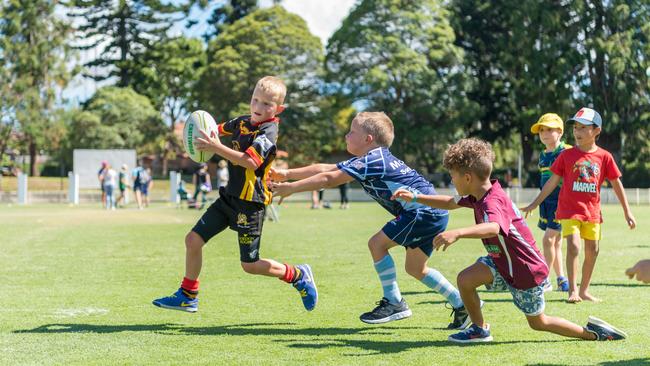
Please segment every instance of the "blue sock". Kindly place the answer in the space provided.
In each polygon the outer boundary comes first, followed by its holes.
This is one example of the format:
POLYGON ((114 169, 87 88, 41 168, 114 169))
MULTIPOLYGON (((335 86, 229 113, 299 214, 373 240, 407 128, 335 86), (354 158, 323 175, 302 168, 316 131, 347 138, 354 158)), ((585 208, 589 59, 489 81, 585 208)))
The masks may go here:
POLYGON ((463 303, 458 290, 438 271, 434 269, 430 268, 428 272, 420 281, 428 287, 439 293, 446 298, 449 303, 455 308, 463 306, 463 303))
POLYGON ((396 280, 396 271, 393 259, 388 253, 386 256, 379 261, 374 263, 375 268, 379 276, 382 285, 384 296, 391 304, 398 304, 402 298, 396 280))

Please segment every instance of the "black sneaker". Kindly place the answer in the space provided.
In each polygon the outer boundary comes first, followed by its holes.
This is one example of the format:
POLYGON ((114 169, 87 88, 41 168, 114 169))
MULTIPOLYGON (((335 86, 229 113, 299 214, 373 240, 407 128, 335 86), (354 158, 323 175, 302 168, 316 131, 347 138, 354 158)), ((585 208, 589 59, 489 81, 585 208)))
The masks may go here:
POLYGON ((471 320, 467 311, 464 306, 457 308, 452 308, 452 312, 453 320, 447 327, 447 329, 463 330, 469 326, 471 322, 471 320))
POLYGON ((410 317, 412 313, 404 299, 403 299, 397 304, 391 304, 386 298, 382 298, 379 302, 376 303, 378 306, 370 312, 365 313, 360 316, 360 320, 365 323, 374 324, 386 323, 392 321, 410 317))
POLYGON ((588 331, 596 335, 598 341, 619 340, 625 339, 628 335, 626 333, 616 328, 604 321, 593 316, 589 316, 587 326, 584 328, 588 331))

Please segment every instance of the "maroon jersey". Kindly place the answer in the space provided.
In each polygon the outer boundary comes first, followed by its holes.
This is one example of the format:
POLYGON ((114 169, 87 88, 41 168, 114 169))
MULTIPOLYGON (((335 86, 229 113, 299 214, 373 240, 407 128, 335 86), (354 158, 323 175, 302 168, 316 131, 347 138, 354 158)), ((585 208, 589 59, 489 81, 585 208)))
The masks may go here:
POLYGON ((520 212, 503 190, 497 180, 491 180, 492 186, 481 199, 477 200, 472 196, 465 196, 457 200, 457 205, 474 209, 475 220, 477 224, 489 222, 498 224, 500 228, 498 236, 482 239, 484 245, 495 264, 499 273, 509 285, 517 289, 528 289, 539 285, 547 278, 549 270, 542 255, 537 247, 533 236, 520 212))

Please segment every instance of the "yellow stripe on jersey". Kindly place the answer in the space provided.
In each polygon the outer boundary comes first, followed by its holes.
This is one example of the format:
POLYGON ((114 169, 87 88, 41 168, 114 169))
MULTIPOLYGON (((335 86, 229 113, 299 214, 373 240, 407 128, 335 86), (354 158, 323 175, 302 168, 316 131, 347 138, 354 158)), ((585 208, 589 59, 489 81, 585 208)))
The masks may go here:
POLYGON ((265 167, 264 172, 262 179, 262 184, 265 196, 264 203, 266 205, 270 204, 272 201, 272 193, 269 189, 267 183, 268 174, 271 167, 271 163, 265 167))
POLYGON ((255 191, 255 186, 256 178, 255 171, 250 169, 245 169, 245 180, 243 184, 242 190, 239 198, 248 201, 252 201, 253 195, 255 191))

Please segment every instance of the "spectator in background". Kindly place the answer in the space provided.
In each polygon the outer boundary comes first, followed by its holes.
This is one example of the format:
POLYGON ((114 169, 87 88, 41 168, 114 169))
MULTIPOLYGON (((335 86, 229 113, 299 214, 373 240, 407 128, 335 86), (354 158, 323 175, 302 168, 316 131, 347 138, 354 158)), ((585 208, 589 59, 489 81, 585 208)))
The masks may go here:
POLYGON ((124 204, 126 203, 125 192, 127 187, 130 187, 128 180, 127 174, 128 170, 128 166, 125 164, 123 164, 118 175, 118 186, 120 191, 120 195, 117 200, 116 202, 116 206, 119 206, 120 204, 124 204))
POLYGON ((349 187, 349 183, 346 182, 346 183, 339 185, 340 197, 340 209, 348 209, 349 207, 348 193, 349 187))
POLYGON ((101 197, 102 207, 106 207, 106 194, 104 188, 104 183, 103 183, 106 170, 108 164, 109 163, 105 160, 101 162, 101 166, 98 172, 98 178, 101 190, 101 197))
POLYGON ((218 164, 217 175, 217 180, 218 188, 224 187, 224 189, 227 185, 229 180, 229 174, 228 170, 227 161, 225 160, 220 160, 218 164))
POLYGON ((142 196, 143 185, 142 176, 145 169, 141 166, 136 166, 133 170, 131 175, 133 180, 133 189, 137 204, 139 209, 143 209, 142 196))
POLYGON ((114 194, 116 186, 117 172, 107 163, 104 170, 102 181, 103 185, 103 189, 105 196, 105 209, 115 210, 115 198, 114 194))
POLYGON ((196 209, 202 209, 207 201, 206 194, 211 191, 211 181, 207 169, 208 168, 206 163, 201 163, 199 168, 195 174, 193 180, 195 187, 195 192, 193 197, 196 209), (202 196, 200 206, 198 203, 197 198, 200 193, 202 196))
POLYGON ((153 186, 153 181, 151 169, 148 167, 141 171, 141 179, 142 187, 141 185, 142 199, 144 207, 148 207, 150 202, 149 199, 149 193, 153 186))

